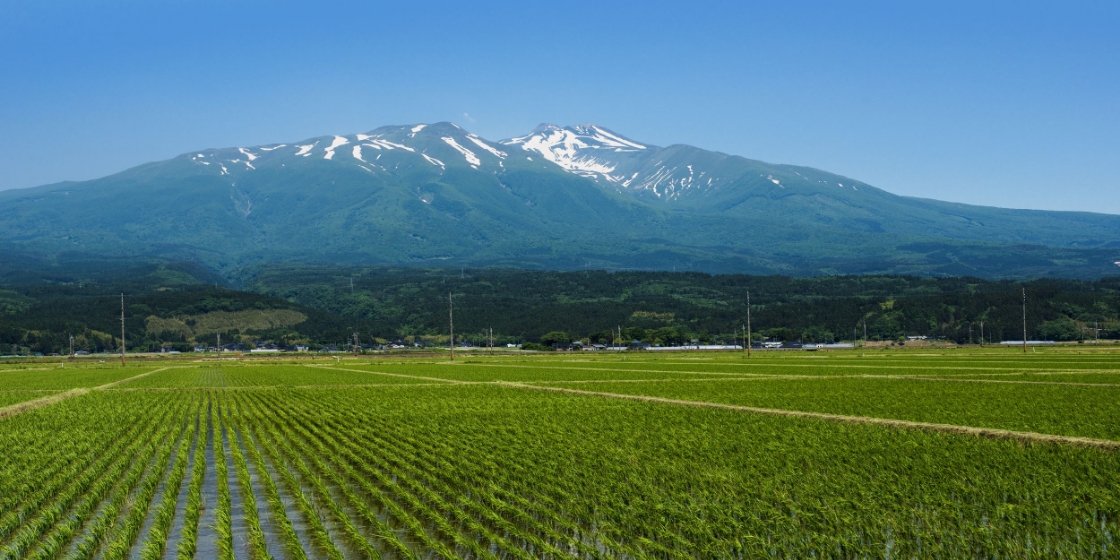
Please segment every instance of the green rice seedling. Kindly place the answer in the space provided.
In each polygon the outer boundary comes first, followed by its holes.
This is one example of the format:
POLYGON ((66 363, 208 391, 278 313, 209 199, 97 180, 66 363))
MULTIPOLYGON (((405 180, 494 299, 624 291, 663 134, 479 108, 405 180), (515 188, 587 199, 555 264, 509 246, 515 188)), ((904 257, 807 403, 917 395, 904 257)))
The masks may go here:
POLYGON ((217 549, 220 560, 234 560, 231 509, 231 498, 229 489, 225 447, 223 443, 221 418, 219 410, 221 399, 217 399, 211 408, 210 420, 213 427, 211 444, 215 453, 215 474, 217 483, 218 501, 214 529, 217 535, 217 549))
POLYGON ((242 430, 242 436, 260 480, 264 488, 266 499, 269 505, 273 518, 281 533, 282 544, 290 557, 299 560, 306 560, 307 556, 300 543, 291 521, 286 517, 284 505, 274 481, 266 466, 263 458, 251 433, 247 430, 242 430))
MULTIPOLYGON (((199 414, 199 445, 196 449, 191 468, 191 480, 188 490, 184 514, 184 522, 176 551, 176 560, 189 560, 194 558, 197 550, 198 529, 203 507, 202 490, 205 479, 207 467, 203 449, 206 445, 205 435, 210 428, 210 419, 208 414, 199 414)), ((207 406, 211 402, 208 395, 207 406)))
POLYGON ((241 449, 241 444, 231 422, 231 413, 228 400, 223 408, 224 414, 224 422, 225 440, 234 464, 240 490, 240 495, 244 506, 247 528, 247 536, 250 555, 253 560, 259 560, 271 557, 268 552, 264 534, 258 514, 255 496, 252 490, 250 473, 241 449))
POLYGON ((331 540, 328 532, 300 485, 291 472, 286 469, 276 449, 267 441, 262 439, 262 434, 253 427, 254 438, 262 448, 272 467, 273 472, 278 474, 287 491, 295 500, 296 505, 311 527, 313 537, 328 557, 336 560, 344 558, 341 553, 331 540))
POLYGON ((163 557, 170 529, 175 516, 178 503, 179 491, 186 475, 188 466, 191 460, 190 454, 193 446, 198 440, 198 411, 196 410, 187 418, 188 426, 188 436, 183 438, 178 448, 175 464, 167 481, 162 499, 156 510, 155 517, 141 551, 141 560, 158 560, 163 557))

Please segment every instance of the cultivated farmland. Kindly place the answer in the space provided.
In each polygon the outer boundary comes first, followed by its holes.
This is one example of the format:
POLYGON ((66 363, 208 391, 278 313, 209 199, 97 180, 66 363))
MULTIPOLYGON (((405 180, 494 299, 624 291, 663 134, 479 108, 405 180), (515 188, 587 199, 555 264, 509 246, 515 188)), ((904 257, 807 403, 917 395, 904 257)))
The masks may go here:
POLYGON ((988 351, 759 354, 651 354, 473 356, 455 361, 374 357, 295 361, 165 361, 117 366, 46 363, 0 371, 0 542, 0 558, 182 559, 193 558, 583 558, 926 557, 1105 558, 1120 555, 1120 354, 1051 350, 1025 355, 1002 349, 988 351))

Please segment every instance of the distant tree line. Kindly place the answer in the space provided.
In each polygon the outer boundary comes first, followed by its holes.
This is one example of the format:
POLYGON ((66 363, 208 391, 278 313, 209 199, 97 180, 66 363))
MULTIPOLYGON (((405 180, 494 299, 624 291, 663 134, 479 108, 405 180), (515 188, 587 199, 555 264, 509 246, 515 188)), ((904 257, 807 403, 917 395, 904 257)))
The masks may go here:
POLYGON ((181 350, 217 344, 217 333, 193 335, 172 329, 150 332, 147 325, 169 325, 149 318, 190 320, 208 313, 288 309, 308 316, 297 324, 272 329, 232 328, 222 334, 223 343, 261 341, 283 345, 348 346, 355 331, 363 343, 408 342, 446 344, 449 294, 454 302, 457 341, 485 345, 493 329, 495 343, 542 343, 545 347, 579 340, 606 344, 636 341, 659 345, 742 343, 749 291, 753 338, 787 341, 831 342, 863 339, 889 341, 920 335, 959 343, 1006 340, 1022 338, 1022 293, 1026 289, 1028 337, 1053 340, 1120 339, 1120 278, 1085 281, 1068 280, 990 281, 971 278, 929 278, 898 276, 840 276, 808 278, 661 272, 564 272, 488 269, 353 268, 324 266, 274 266, 256 269, 242 278, 241 289, 225 288, 190 267, 145 266, 129 268, 127 274, 88 276, 80 281, 58 277, 22 283, 8 275, 0 286, 0 353, 67 353, 71 334, 77 351, 114 351, 120 344, 120 293, 125 293, 126 338, 129 351, 153 351, 167 346, 181 350))
POLYGON ((574 339, 609 340, 621 326, 624 338, 652 343, 723 342, 741 340, 749 291, 754 335, 783 341, 828 342, 858 339, 895 340, 908 335, 932 337, 960 343, 989 340, 1022 338, 1022 293, 1026 289, 1028 337, 1061 340, 1120 337, 1120 277, 1091 282, 1074 280, 992 281, 970 278, 930 278, 899 276, 838 276, 809 278, 658 272, 559 272, 500 269, 401 269, 306 267, 260 269, 247 286, 253 290, 366 321, 383 337, 446 333, 448 293, 455 301, 457 330, 467 338, 491 328, 504 340, 537 341, 551 331, 561 331, 574 339))

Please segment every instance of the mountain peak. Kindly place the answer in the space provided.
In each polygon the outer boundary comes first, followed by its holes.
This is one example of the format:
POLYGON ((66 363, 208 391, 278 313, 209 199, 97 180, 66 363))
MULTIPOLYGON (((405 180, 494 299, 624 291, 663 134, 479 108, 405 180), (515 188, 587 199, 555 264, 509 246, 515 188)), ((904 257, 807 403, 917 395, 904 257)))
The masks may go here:
POLYGON ((517 146, 526 151, 533 152, 573 173, 597 179, 601 178, 616 183, 622 181, 624 177, 614 175, 618 158, 622 155, 645 151, 650 147, 628 139, 607 129, 591 123, 581 125, 564 127, 549 123, 542 123, 526 136, 512 138, 502 141, 504 145, 517 146))

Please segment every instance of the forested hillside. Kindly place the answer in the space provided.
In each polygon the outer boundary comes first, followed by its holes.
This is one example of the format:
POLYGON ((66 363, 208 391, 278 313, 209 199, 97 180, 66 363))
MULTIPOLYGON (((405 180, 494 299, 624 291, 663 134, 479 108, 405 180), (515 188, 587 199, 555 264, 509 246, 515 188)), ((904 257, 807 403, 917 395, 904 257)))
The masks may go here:
POLYGON ((827 341, 863 339, 880 340, 894 340, 906 335, 923 335, 967 343, 971 326, 974 341, 979 342, 980 322, 984 322, 986 338, 1022 338, 1022 289, 1026 288, 1029 337, 1070 340, 1092 335, 1091 328, 1102 327, 1101 336, 1119 337, 1120 277, 1097 281, 1039 280, 1024 283, 963 278, 927 278, 896 276, 836 276, 811 278, 659 272, 553 272, 500 269, 412 269, 308 267, 271 267, 256 270, 246 277, 246 288, 370 322, 383 336, 446 333, 448 295, 455 301, 457 331, 471 335, 492 328, 506 338, 533 340, 550 331, 564 331, 575 338, 608 339, 610 329, 631 327, 626 337, 668 344, 694 339, 730 342, 746 320, 746 298, 750 291, 754 333, 784 340, 827 341))
POLYGON ((908 335, 922 335, 955 342, 980 341, 981 322, 986 340, 1022 338, 1022 290, 1026 288, 1028 336, 1041 339, 1120 338, 1120 277, 1096 281, 1038 280, 1024 283, 963 278, 928 278, 897 276, 836 276, 809 278, 668 272, 559 272, 494 269, 365 268, 332 266, 270 265, 245 270, 229 284, 206 269, 190 263, 126 260, 66 260, 50 262, 28 258, 0 266, 0 354, 66 352, 72 334, 76 349, 95 352, 119 347, 121 298, 124 293, 126 339, 130 352, 215 345, 219 333, 224 343, 250 348, 255 344, 343 346, 356 331, 365 345, 389 342, 447 343, 449 296, 454 303, 457 339, 480 343, 491 327, 498 343, 569 339, 595 342, 615 340, 611 332, 621 327, 625 339, 668 345, 692 341, 733 343, 741 340, 749 291, 753 335, 784 341, 825 342, 867 339, 893 341, 908 335))
POLYGON ((101 352, 119 349, 121 328, 121 298, 124 294, 125 335, 129 351, 157 351, 163 346, 185 351, 196 344, 215 345, 221 332, 223 345, 232 344, 248 348, 257 340, 286 344, 344 340, 355 330, 369 330, 360 322, 270 296, 227 288, 221 278, 196 264, 101 259, 52 262, 9 254, 14 258, 0 265, 0 355, 30 353, 68 353, 69 337, 73 334, 76 351, 101 352))

